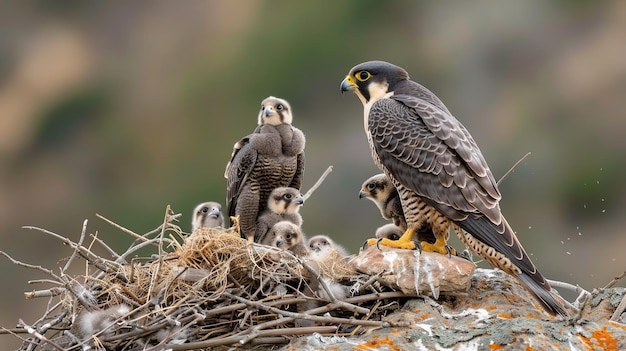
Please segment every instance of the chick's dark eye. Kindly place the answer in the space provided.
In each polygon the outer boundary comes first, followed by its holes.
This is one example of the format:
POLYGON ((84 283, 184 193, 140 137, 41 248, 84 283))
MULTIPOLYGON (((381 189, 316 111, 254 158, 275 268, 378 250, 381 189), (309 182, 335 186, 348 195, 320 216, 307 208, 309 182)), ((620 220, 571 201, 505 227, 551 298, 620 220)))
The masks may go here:
POLYGON ((276 105, 276 110, 278 111, 282 111, 284 108, 285 107, 281 104, 277 104, 279 105, 276 105))
POLYGON ((287 233, 289 234, 286 234, 286 239, 288 240, 292 238, 292 234, 291 233, 287 233))
POLYGON ((207 207, 203 207, 201 210, 201 212, 206 214, 207 213, 209 212, 209 208, 207 207))
POLYGON ((368 183, 367 185, 367 189, 370 190, 370 191, 375 189, 376 187, 377 186, 373 183, 368 183))
POLYGON ((369 72, 365 71, 360 71, 355 74, 356 79, 362 82, 366 81, 367 80, 371 77, 371 74, 369 72))
POLYGON ((284 197, 286 200, 291 200, 293 196, 292 194, 285 194, 284 197))

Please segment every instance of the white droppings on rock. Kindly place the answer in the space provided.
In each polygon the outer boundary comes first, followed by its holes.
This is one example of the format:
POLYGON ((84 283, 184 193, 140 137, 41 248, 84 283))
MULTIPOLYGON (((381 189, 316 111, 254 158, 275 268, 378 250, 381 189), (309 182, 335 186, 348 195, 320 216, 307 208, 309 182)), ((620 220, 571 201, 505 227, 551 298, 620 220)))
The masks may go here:
POLYGON ((443 310, 441 314, 444 318, 451 319, 462 317, 471 316, 477 317, 474 323, 479 323, 485 320, 490 318, 488 311, 484 309, 478 309, 468 308, 468 309, 461 311, 458 313, 448 313, 443 310))
POLYGON ((421 329, 422 329, 427 332, 428 336, 433 336, 432 329, 432 325, 428 324, 420 323, 416 323, 415 326, 421 329))

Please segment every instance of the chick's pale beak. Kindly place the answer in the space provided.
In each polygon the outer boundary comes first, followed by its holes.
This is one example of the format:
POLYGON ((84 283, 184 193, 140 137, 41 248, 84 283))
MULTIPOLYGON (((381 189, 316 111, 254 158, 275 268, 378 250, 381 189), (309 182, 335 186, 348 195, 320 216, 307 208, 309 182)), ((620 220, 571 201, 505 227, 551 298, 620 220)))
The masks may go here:
POLYGON ((207 214, 210 216, 216 217, 216 218, 220 216, 221 212, 220 210, 216 208, 212 208, 210 212, 207 214))
POLYGON ((358 87, 357 86, 352 77, 348 75, 341 83, 340 88, 340 90, 342 94, 346 91, 351 91, 356 89, 358 87))
POLYGON ((282 237, 278 237, 276 240, 276 247, 280 247, 279 248, 283 245, 282 244, 286 242, 282 237))
POLYGON ((367 195, 367 193, 362 190, 360 190, 359 193, 359 197, 360 199, 366 197, 367 195))
POLYGON ((303 205, 304 203, 304 198, 301 196, 299 196, 295 198, 294 203, 295 203, 299 205, 303 205))
POLYGON ((275 114, 275 112, 273 108, 274 107, 267 107, 264 111, 265 116, 268 117, 274 114, 275 114))

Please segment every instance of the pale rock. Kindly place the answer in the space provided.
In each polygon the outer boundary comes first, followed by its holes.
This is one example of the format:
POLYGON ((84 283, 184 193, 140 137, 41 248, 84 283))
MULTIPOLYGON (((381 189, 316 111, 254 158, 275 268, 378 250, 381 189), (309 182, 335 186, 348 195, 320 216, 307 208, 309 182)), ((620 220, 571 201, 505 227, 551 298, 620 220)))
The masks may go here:
POLYGON ((476 267, 474 263, 465 259, 454 256, 449 256, 436 253, 392 248, 384 246, 377 247, 373 244, 364 250, 352 260, 357 270, 365 274, 374 275, 384 271, 379 281, 384 285, 395 290, 399 290, 407 294, 431 294, 436 300, 441 292, 452 292, 467 291, 470 286, 470 279, 476 267))

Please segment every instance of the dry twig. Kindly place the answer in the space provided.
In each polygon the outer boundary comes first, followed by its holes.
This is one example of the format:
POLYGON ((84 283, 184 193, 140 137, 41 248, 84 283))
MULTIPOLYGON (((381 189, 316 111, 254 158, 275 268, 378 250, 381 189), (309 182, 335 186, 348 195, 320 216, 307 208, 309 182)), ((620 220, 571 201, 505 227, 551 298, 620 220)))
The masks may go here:
POLYGON ((322 183, 328 175, 332 172, 333 167, 331 164, 326 170, 320 177, 316 182, 303 196, 303 198, 305 202, 322 183))
POLYGON ((496 184, 499 186, 504 179, 511 173, 514 171, 517 166, 531 155, 531 152, 528 152, 519 160, 498 180, 496 184))
POLYGON ((626 270, 619 275, 613 278, 603 289, 607 289, 611 288, 625 276, 626 276, 626 270))

